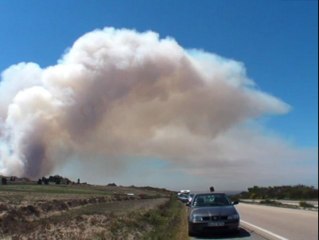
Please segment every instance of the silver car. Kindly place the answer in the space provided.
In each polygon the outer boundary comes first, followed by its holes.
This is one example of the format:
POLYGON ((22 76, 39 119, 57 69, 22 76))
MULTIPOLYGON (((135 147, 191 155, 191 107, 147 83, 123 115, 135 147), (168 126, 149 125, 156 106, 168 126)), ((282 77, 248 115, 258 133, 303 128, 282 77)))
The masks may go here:
POLYGON ((188 227, 189 235, 193 236, 197 234, 209 232, 214 232, 218 233, 231 231, 236 232, 239 230, 239 226, 240 218, 238 213, 234 206, 238 201, 232 203, 224 193, 205 193, 201 194, 196 194, 188 205, 190 207, 189 212, 188 227))

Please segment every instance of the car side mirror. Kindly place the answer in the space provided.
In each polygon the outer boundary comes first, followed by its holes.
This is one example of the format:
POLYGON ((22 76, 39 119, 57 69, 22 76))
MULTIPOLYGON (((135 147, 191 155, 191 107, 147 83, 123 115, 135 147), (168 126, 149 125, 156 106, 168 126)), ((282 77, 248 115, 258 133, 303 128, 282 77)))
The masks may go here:
POLYGON ((239 201, 235 201, 231 204, 235 205, 239 204, 239 201))

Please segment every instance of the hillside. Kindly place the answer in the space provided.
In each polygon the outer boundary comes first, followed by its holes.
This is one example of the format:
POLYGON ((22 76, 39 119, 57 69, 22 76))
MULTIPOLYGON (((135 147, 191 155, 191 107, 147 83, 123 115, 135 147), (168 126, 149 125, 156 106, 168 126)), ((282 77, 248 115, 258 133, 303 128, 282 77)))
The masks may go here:
POLYGON ((178 221, 182 207, 179 202, 173 198, 171 192, 164 189, 160 189, 149 187, 125 187, 112 184, 105 186, 97 186, 86 184, 39 184, 29 181, 24 183, 0 185, 0 238, 25 239, 143 239, 149 239, 149 236, 160 234, 173 234, 175 230, 172 227, 170 232, 161 231, 171 225, 171 221, 178 221))

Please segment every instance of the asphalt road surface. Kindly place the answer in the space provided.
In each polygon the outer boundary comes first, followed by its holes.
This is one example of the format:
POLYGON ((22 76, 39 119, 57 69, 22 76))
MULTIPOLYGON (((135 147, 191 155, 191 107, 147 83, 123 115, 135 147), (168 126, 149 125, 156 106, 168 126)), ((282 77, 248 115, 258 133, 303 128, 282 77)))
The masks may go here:
POLYGON ((257 205, 240 203, 236 207, 240 214, 241 220, 241 225, 249 228, 254 230, 254 232, 261 234, 265 236, 270 239, 279 239, 283 240, 287 239, 292 240, 299 240, 303 239, 312 240, 318 240, 318 211, 313 211, 266 206, 257 205))
POLYGON ((257 240, 301 240, 305 239, 310 240, 318 240, 318 212, 305 210, 284 208, 257 205, 240 203, 240 204, 236 206, 241 218, 241 226, 240 233, 235 235, 215 235, 195 237, 189 238, 193 240, 210 239, 216 240, 220 239, 227 240, 225 239, 257 240))
POLYGON ((258 234, 251 230, 247 229, 245 229, 241 227, 240 230, 241 231, 237 234, 224 234, 220 235, 212 234, 200 236, 192 237, 188 238, 191 240, 233 240, 267 240, 267 239, 258 234))

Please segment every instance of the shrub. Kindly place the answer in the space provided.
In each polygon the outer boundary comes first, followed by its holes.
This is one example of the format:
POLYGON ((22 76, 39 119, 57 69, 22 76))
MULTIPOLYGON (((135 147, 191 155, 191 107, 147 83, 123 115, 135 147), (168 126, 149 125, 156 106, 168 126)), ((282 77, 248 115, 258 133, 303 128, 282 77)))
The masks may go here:
POLYGON ((300 201, 302 202, 299 202, 299 206, 305 208, 314 208, 314 205, 308 203, 304 201, 300 201))

